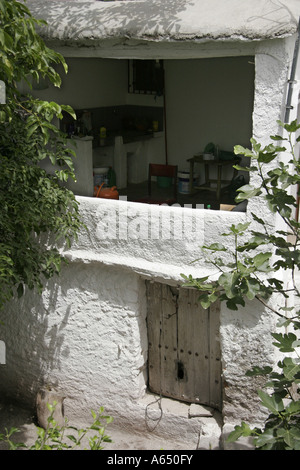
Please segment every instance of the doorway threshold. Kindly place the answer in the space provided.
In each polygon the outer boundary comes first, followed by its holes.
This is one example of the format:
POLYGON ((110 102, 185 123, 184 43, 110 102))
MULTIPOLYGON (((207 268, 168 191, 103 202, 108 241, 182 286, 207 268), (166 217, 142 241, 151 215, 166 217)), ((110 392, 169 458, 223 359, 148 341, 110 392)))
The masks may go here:
POLYGON ((143 403, 150 408, 152 404, 155 410, 155 403, 158 409, 159 405, 162 409, 162 411, 171 414, 175 414, 186 418, 203 417, 212 417, 216 411, 212 408, 201 404, 184 402, 171 398, 159 395, 151 392, 147 392, 143 398, 139 400, 139 403, 143 403))
POLYGON ((145 421, 147 432, 152 435, 160 436, 162 439, 167 438, 187 443, 188 448, 207 450, 221 450, 222 422, 222 416, 220 412, 208 406, 194 403, 183 402, 147 391, 144 397, 138 400, 139 405, 145 410, 145 421))

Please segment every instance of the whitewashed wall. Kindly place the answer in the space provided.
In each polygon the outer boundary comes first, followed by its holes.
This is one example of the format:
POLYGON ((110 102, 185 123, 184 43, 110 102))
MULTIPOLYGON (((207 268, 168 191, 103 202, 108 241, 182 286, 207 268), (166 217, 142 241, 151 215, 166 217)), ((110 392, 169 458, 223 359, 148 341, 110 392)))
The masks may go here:
MULTIPOLYGON (((0 317, 4 323, 3 338, 6 344, 6 364, 0 367, 1 396, 25 401, 32 406, 39 387, 46 384, 56 387, 65 397, 65 413, 71 420, 85 421, 91 410, 103 405, 108 413, 115 416, 116 426, 133 426, 136 430, 145 431, 145 394, 147 390, 147 340, 145 279, 152 279, 174 285, 182 283, 180 273, 203 275, 211 271, 200 254, 200 244, 220 241, 220 234, 231 225, 245 220, 246 214, 214 211, 148 206, 120 201, 107 201, 90 198, 79 198, 82 215, 89 229, 82 232, 77 244, 65 254, 70 263, 63 268, 60 278, 49 281, 41 296, 29 291, 19 302, 12 302, 0 317), (177 232, 169 231, 168 216, 171 211, 171 226, 177 223, 177 232), (180 220, 186 221, 185 229, 181 232, 178 224, 180 220), (159 222, 163 222, 163 229, 156 232, 159 222), (200 256, 199 263, 189 264, 200 256), (136 233, 138 225, 144 229, 136 233)), ((259 306, 248 306, 242 312, 232 313, 222 307, 220 337, 222 354, 224 388, 224 420, 257 418, 255 384, 244 375, 252 359, 254 364, 265 362, 270 354, 270 342, 267 338, 272 319, 259 306)), ((170 423, 167 412, 156 432, 174 432, 177 439, 188 439, 192 427, 194 440, 197 436, 192 420, 176 424, 176 413, 170 423)), ((214 421, 212 440, 218 437, 218 424, 214 421)))
POLYGON ((242 145, 248 145, 252 134, 252 120, 254 85, 254 60, 250 57, 220 58, 165 61, 167 125, 169 158, 170 162, 178 164, 181 171, 188 166, 186 159, 204 150, 207 143, 212 142, 222 150, 233 151, 233 147, 238 143, 242 145))
MULTIPOLYGON (((208 269, 203 258, 193 267, 189 264, 199 256, 199 244, 217 241, 221 232, 230 224, 245 219, 245 214, 219 212, 181 208, 150 206, 122 201, 108 201, 84 197, 79 199, 83 218, 89 229, 83 232, 71 251, 64 252, 70 264, 63 268, 60 278, 51 280, 41 296, 29 291, 19 302, 12 302, 1 316, 5 326, 3 331, 7 354, 6 363, 0 369, 2 397, 24 400, 32 406, 40 385, 49 384, 56 387, 65 397, 65 413, 72 420, 85 420, 90 414, 90 410, 102 405, 116 418, 116 426, 132 426, 139 430, 145 430, 145 403, 144 398, 147 388, 147 355, 148 345, 146 317, 145 279, 153 279, 173 285, 181 284, 180 272, 197 275, 208 269)), ((186 429, 168 424, 168 433, 171 428, 178 438, 194 424, 190 420, 186 429)), ((164 420, 157 432, 161 432, 165 425, 164 420)))
POLYGON ((127 65, 126 61, 122 61, 105 59, 95 59, 85 58, 77 59, 67 58, 68 72, 66 75, 63 70, 59 70, 62 79, 62 83, 60 88, 51 87, 42 91, 35 90, 34 93, 44 99, 49 99, 49 96, 59 103, 68 104, 75 109, 80 109, 119 105, 126 105, 127 83, 127 65))
MULTIPOLYGON (((198 249, 204 243, 217 242, 230 225, 250 219, 250 210, 246 214, 152 206, 116 201, 96 200, 92 198, 78 197, 87 231, 82 231, 77 243, 65 254, 70 263, 63 268, 60 278, 51 280, 41 296, 29 291, 20 301, 12 302, 1 314, 0 320, 4 322, 2 339, 6 342, 6 365, 0 366, 0 389, 2 396, 24 400, 33 405, 37 389, 46 382, 55 386, 66 396, 65 403, 66 413, 70 418, 83 419, 90 409, 102 405, 123 424, 143 429, 145 406, 143 400, 147 385, 147 343, 145 279, 151 279, 177 286, 181 281, 180 273, 202 276, 211 271, 198 249), (190 263, 200 256, 198 263, 190 263)), ((220 334, 224 385, 223 416, 225 427, 241 420, 258 421, 265 415, 257 405, 256 384, 244 374, 251 365, 270 363, 274 360, 269 333, 274 328, 275 320, 260 304, 248 303, 244 309, 232 313, 222 306, 220 334)), ((269 135, 277 132, 276 120, 282 117, 288 74, 288 62, 293 54, 290 42, 275 41, 257 46, 253 130, 255 137, 265 141, 269 135)), ((251 210, 262 211, 268 223, 276 226, 276 217, 267 213, 259 200, 249 205, 251 210)))

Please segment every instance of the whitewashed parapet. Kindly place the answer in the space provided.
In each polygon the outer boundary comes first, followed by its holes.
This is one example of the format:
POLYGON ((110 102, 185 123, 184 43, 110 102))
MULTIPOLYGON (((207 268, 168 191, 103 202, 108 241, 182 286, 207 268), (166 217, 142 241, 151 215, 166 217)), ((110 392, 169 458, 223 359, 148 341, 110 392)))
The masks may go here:
POLYGON ((87 229, 81 231, 78 241, 64 255, 72 261, 93 262, 119 266, 147 276, 177 281, 181 279, 181 273, 197 275, 211 272, 211 268, 201 252, 201 246, 220 241, 220 235, 228 230, 231 225, 246 221, 247 213, 207 210, 173 206, 160 206, 112 200, 78 197, 82 217, 87 229))

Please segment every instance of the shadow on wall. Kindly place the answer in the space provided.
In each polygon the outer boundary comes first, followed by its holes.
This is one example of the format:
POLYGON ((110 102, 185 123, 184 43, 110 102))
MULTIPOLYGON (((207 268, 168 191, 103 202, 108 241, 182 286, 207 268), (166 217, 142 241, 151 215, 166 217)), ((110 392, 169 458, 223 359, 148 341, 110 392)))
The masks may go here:
POLYGON ((67 406, 75 407, 80 403, 80 412, 89 415, 90 410, 106 404, 112 388, 120 398, 133 395, 138 395, 145 386, 144 365, 146 361, 147 341, 145 314, 145 293, 142 288, 143 284, 137 275, 131 276, 113 267, 102 268, 97 264, 79 264, 64 267, 59 277, 51 280, 42 294, 30 291, 19 301, 12 302, 0 318, 5 324, 3 339, 7 347, 7 365, 0 368, 0 389, 1 397, 21 403, 34 409, 37 393, 44 386, 50 386, 65 395, 67 406))
MULTIPOLYGON (((177 15, 186 9, 187 0, 170 0, 166 2, 163 0, 157 0, 154 2, 148 2, 145 8, 145 2, 131 4, 131 2, 125 2, 113 4, 109 4, 109 8, 94 9, 93 7, 87 8, 86 4, 72 5, 72 20, 64 34, 73 39, 93 37, 93 29, 102 34, 106 32, 110 34, 116 29, 123 29, 123 35, 136 36, 147 27, 147 29, 151 29, 154 36, 159 34, 163 31, 167 33, 180 33, 180 23, 177 15)), ((52 1, 50 13, 47 3, 40 3, 38 7, 38 16, 41 18, 47 18, 47 22, 52 24, 50 28, 52 32, 60 30, 65 25, 70 13, 70 5, 67 1, 65 6, 57 5, 52 1)))
POLYGON ((293 24, 296 29, 298 21, 294 13, 295 9, 293 5, 283 5, 281 0, 254 0, 250 11, 246 7, 246 2, 243 3, 244 7, 236 10, 234 1, 231 10, 220 1, 214 2, 214 8, 209 0, 203 0, 198 2, 183 0, 162 0, 150 1, 144 0, 134 1, 100 1, 90 2, 87 9, 87 3, 74 1, 60 2, 51 2, 51 10, 48 3, 41 0, 34 0, 31 7, 34 16, 45 19, 51 25, 49 29, 55 38, 79 40, 83 39, 96 38, 100 36, 130 38, 141 37, 172 36, 181 35, 190 38, 189 32, 182 23, 183 12, 188 12, 188 21, 192 24, 192 16, 204 17, 203 26, 203 36, 209 37, 215 33, 219 36, 218 29, 223 29, 222 35, 228 38, 233 34, 256 39, 260 37, 277 37, 293 24), (234 11, 237 15, 230 15, 230 11, 234 11))
MULTIPOLYGON (((64 330, 68 325, 71 312, 71 306, 67 306, 62 316, 58 318, 56 311, 56 305, 58 297, 59 286, 54 279, 49 284, 51 288, 45 291, 47 299, 35 291, 26 290, 24 296, 18 301, 11 301, 1 315, 1 320, 4 324, 3 330, 6 346, 6 365, 0 367, 0 390, 2 399, 12 402, 16 401, 25 406, 34 409, 36 394, 39 388, 46 383, 51 370, 60 370, 65 357, 69 357, 70 351, 65 337, 64 330)), ((57 382, 50 385, 56 386, 57 382)))

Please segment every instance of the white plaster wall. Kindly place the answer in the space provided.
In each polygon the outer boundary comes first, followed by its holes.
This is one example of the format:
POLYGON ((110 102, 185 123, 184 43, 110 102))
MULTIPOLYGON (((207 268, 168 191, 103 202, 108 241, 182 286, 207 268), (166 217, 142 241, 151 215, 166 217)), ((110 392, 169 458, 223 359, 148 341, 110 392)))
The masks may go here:
MULTIPOLYGON (((253 121, 253 136, 263 147, 273 142, 270 138, 271 135, 281 134, 282 130, 277 121, 284 121, 288 82, 290 75, 290 69, 294 51, 295 36, 293 40, 289 39, 285 41, 269 41, 258 45, 257 48, 255 61, 256 65, 255 86, 253 121)), ((251 200, 248 206, 248 212, 252 211, 258 214, 263 209, 264 217, 267 223, 271 226, 279 226, 283 223, 277 214, 271 214, 268 210, 264 202, 259 197, 251 200)), ((286 161, 289 156, 282 154, 282 159, 286 161)), ((255 184, 258 178, 252 176, 252 182, 255 184)), ((295 106, 296 95, 294 95, 292 104, 295 106)))
POLYGON ((30 293, 23 298, 19 305, 9 309, 5 317, 6 331, 11 331, 11 337, 6 337, 7 357, 7 365, 1 368, 2 394, 22 400, 26 399, 32 405, 38 386, 42 383, 54 385, 65 397, 66 414, 73 418, 90 417, 90 409, 96 409, 103 404, 121 416, 128 407, 130 402, 141 396, 145 388, 144 368, 147 356, 144 285, 138 276, 126 274, 112 266, 104 268, 95 263, 90 265, 76 264, 63 269, 59 282, 55 280, 49 283, 42 296, 30 293))
MULTIPOLYGON (((71 250, 63 252, 69 260, 69 265, 63 268, 60 278, 51 280, 41 296, 29 291, 19 302, 12 302, 0 316, 5 325, 3 338, 7 347, 6 365, 0 368, 1 395, 33 403, 38 388, 45 383, 57 387, 65 397, 65 413, 70 419, 85 420, 90 410, 102 405, 116 418, 119 426, 133 424, 140 430, 145 424, 143 397, 147 387, 147 345, 145 279, 153 279, 173 285, 182 284, 181 273, 197 276, 212 272, 198 248, 203 244, 220 240, 220 236, 231 224, 245 221, 246 214, 215 211, 163 207, 79 197, 81 212, 88 229, 81 233, 78 241, 71 250), (165 221, 170 213, 171 227, 180 220, 186 223, 184 230, 170 231, 165 221), (190 265, 198 257, 200 261, 190 265)), ((265 360, 271 348, 266 338, 271 324, 263 309, 248 307, 240 312, 230 314, 222 307, 220 332, 225 385, 224 411, 229 420, 257 416, 255 394, 256 386, 252 379, 245 378, 244 373, 249 364, 249 358, 265 360), (253 344, 257 354, 253 356, 253 344)), ((229 249, 225 256, 230 261, 229 249)))
POLYGON ((252 122, 254 79, 254 65, 252 57, 236 57, 232 58, 222 58, 190 60, 165 60, 167 125, 169 162, 173 164, 178 164, 181 171, 188 166, 186 159, 204 150, 206 144, 212 142, 223 150, 232 151, 235 144, 248 145, 252 134, 252 122))
POLYGON ((51 85, 48 89, 42 90, 34 90, 34 94, 38 96, 42 99, 50 99, 63 104, 67 104, 71 106, 75 109, 80 109, 120 105, 126 104, 127 90, 127 61, 104 59, 99 58, 95 59, 85 58, 76 59, 72 58, 67 58, 68 72, 66 75, 62 69, 58 69, 62 80, 61 88, 56 88, 51 85))
POLYGON ((82 231, 76 245, 67 254, 71 260, 83 259, 89 262, 93 260, 119 266, 126 269, 132 269, 139 274, 175 283, 182 279, 180 275, 183 269, 196 275, 198 271, 210 273, 212 269, 199 251, 201 244, 212 243, 220 240, 220 236, 230 224, 245 220, 246 213, 218 211, 211 211, 174 206, 160 206, 126 202, 126 200, 119 201, 88 198, 79 198, 83 221, 88 227, 88 231, 82 231), (197 263, 192 263, 200 257, 197 263))
POLYGON ((33 89, 33 94, 38 96, 42 99, 51 99, 64 104, 68 104, 75 109, 93 108, 98 107, 127 105, 154 106, 163 107, 163 97, 151 95, 139 95, 128 93, 128 60, 124 59, 119 59, 89 58, 85 57, 75 58, 66 56, 66 60, 68 67, 68 72, 66 75, 62 68, 58 68, 62 81, 61 88, 55 88, 51 84, 49 88, 42 90, 33 89))
MULTIPOLYGON (((121 421, 138 424, 144 417, 140 401, 146 389, 147 332, 146 327, 145 279, 153 279, 175 285, 181 282, 180 273, 202 276, 212 271, 199 249, 202 244, 217 242, 231 224, 248 220, 250 214, 163 207, 79 197, 81 212, 88 229, 82 231, 78 241, 71 250, 64 252, 70 263, 64 267, 60 278, 50 281, 41 297, 29 291, 20 301, 13 302, 0 315, 4 325, 2 338, 6 344, 6 364, 0 367, 1 394, 33 402, 38 387, 46 382, 57 386, 66 396, 66 412, 70 417, 83 418, 90 409, 102 405, 121 421), (198 257, 199 262, 191 264, 198 257)), ((263 414, 257 404, 256 391, 257 385, 252 378, 246 378, 244 374, 251 364, 268 363, 273 360, 269 331, 273 330, 274 318, 259 304, 248 303, 246 308, 231 313, 222 305, 220 331, 224 385, 224 422, 260 419, 263 414)), ((276 119, 281 117, 284 101, 290 51, 284 43, 271 42, 257 46, 255 89, 255 107, 253 115, 254 136, 264 139, 276 130, 276 119)), ((267 213, 258 200, 249 207, 263 212, 268 223, 276 225, 274 215, 267 213)), ((230 259, 229 249, 224 258, 230 259)))

